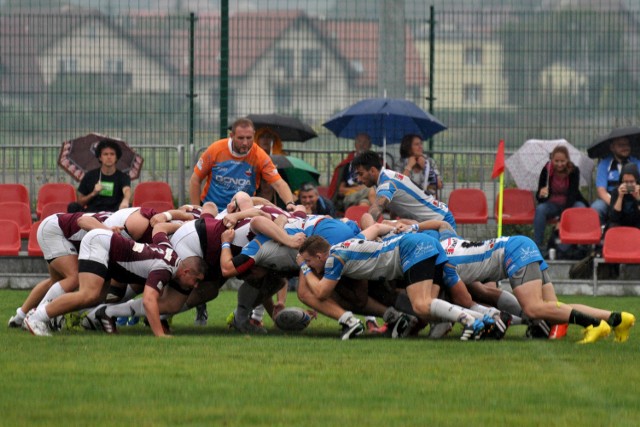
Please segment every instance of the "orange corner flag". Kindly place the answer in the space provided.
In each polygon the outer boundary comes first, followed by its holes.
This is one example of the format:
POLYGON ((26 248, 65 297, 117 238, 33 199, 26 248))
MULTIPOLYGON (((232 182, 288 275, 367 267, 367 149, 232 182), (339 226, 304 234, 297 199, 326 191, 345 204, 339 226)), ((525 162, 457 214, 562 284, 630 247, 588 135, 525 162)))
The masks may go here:
POLYGON ((504 144, 504 140, 500 140, 496 157, 491 178, 494 179, 499 176, 504 172, 505 166, 504 144))

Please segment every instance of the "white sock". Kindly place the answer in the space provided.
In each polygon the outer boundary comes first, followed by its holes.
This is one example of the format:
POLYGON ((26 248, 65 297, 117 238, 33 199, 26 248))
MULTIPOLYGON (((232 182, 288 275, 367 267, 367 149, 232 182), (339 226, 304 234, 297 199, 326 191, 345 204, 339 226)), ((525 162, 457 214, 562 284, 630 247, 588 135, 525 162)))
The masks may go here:
POLYGON ((48 322, 50 319, 49 315, 47 313, 45 305, 40 305, 38 307, 33 315, 34 319, 40 321, 44 322, 48 322))
POLYGON ((254 320, 258 321, 262 321, 263 317, 264 317, 265 309, 264 305, 260 305, 256 306, 252 311, 251 318, 254 320))
POLYGON ((460 307, 461 310, 466 314, 474 318, 478 319, 482 319, 485 313, 480 312, 473 309, 463 308, 465 307, 460 307))
POLYGON ((142 298, 138 299, 130 300, 124 303, 107 306, 105 314, 111 317, 140 317, 145 315, 144 309, 143 302, 142 298))
POLYGON ((55 282, 49 289, 39 304, 38 307, 42 305, 44 303, 53 300, 61 295, 65 294, 65 290, 61 287, 60 282, 55 282))
POLYGON ((472 325, 475 318, 465 313, 461 307, 449 303, 449 302, 439 299, 433 299, 430 308, 430 312, 431 316, 446 320, 453 322, 459 322, 465 325, 472 325))
POLYGON ((353 317, 353 313, 350 311, 346 311, 338 320, 338 322, 342 324, 346 324, 347 320, 352 317, 353 317))
POLYGON ((484 315, 485 314, 489 316, 489 317, 493 317, 494 315, 499 314, 499 312, 496 308, 492 307, 487 307, 476 303, 476 304, 472 305, 470 309, 474 311, 484 315))
POLYGON ((16 317, 15 315, 16 320, 20 320, 18 321, 25 320, 23 319, 27 316, 26 315, 21 308, 22 307, 20 307, 16 309, 16 317))
POLYGON ((365 324, 367 321, 371 321, 377 323, 377 320, 375 316, 366 316, 365 319, 365 324))

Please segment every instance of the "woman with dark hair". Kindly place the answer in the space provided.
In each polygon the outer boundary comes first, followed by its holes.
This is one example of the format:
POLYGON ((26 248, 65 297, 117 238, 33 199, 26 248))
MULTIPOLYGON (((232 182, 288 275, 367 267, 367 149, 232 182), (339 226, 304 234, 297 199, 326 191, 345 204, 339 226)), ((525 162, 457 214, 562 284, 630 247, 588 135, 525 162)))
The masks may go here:
POLYGON ((534 240, 543 255, 547 252, 543 247, 544 233, 546 225, 548 219, 559 216, 564 209, 571 207, 586 207, 587 203, 580 191, 579 186, 580 172, 578 167, 571 162, 568 150, 565 145, 557 145, 550 155, 550 159, 540 172, 538 189, 536 196, 539 203, 535 211, 534 224, 534 240))
POLYGON ((640 196, 639 173, 637 165, 633 163, 628 163, 622 167, 620 175, 620 185, 611 192, 611 203, 609 209, 609 220, 607 228, 618 226, 628 226, 640 228, 640 196))
POLYGON ((400 172, 408 177, 418 186, 428 194, 435 195, 436 191, 442 188, 443 184, 435 161, 423 152, 422 138, 419 135, 411 134, 403 136, 400 147, 401 167, 400 172))

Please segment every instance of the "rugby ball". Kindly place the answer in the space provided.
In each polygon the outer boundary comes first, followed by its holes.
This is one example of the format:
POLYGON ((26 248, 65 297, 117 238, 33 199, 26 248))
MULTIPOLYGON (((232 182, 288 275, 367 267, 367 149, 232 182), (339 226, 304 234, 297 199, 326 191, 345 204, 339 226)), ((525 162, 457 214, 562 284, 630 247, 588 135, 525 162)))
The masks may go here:
POLYGON ((275 325, 281 330, 289 332, 295 332, 304 330, 308 326, 312 319, 308 313, 299 307, 288 307, 281 310, 276 316, 274 320, 275 325))

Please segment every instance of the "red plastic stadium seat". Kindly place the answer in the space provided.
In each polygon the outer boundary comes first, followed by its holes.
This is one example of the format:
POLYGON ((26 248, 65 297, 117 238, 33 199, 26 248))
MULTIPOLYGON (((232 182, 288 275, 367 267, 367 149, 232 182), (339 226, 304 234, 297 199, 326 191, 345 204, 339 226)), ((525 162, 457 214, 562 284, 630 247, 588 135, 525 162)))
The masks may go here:
POLYGON ((329 198, 328 194, 329 192, 329 190, 328 186, 318 186, 317 188, 319 195, 325 197, 325 198, 329 198))
POLYGON ((41 221, 38 221, 32 224, 29 236, 28 241, 27 251, 29 256, 38 257, 42 257, 43 255, 42 249, 40 247, 37 240, 37 231, 41 221))
POLYGON ((55 202, 59 204, 63 202, 67 204, 76 201, 76 190, 72 185, 65 183, 45 183, 39 190, 37 199, 36 212, 38 219, 42 218, 42 209, 46 204, 55 202))
POLYGON ((450 194, 448 202, 448 206, 455 219, 456 223, 465 224, 486 224, 488 220, 488 208, 485 194, 482 190, 473 188, 462 188, 453 190, 450 194))
POLYGON ((169 202, 173 207, 173 197, 171 188, 166 182, 151 181, 149 182, 142 182, 137 185, 134 190, 133 201, 132 205, 137 207, 142 205, 145 202, 151 201, 155 202, 162 201, 169 202))
MULTIPOLYGON (((532 192, 528 190, 510 188, 504 189, 503 198, 503 211, 502 224, 532 224, 535 216, 535 206, 532 192)), ((496 196, 494 215, 495 215, 496 221, 498 218, 498 199, 499 195, 496 196)))
POLYGON ((21 184, 15 183, 11 183, 7 184, 0 184, 0 201, 11 201, 22 202, 30 205, 30 201, 27 187, 21 184))
POLYGON ((562 243, 569 244, 582 244, 589 245, 598 244, 601 239, 601 228, 598 214, 594 209, 585 207, 565 209, 562 213, 560 221, 559 236, 562 243))
POLYGON ((43 219, 53 214, 60 213, 67 213, 68 202, 54 202, 52 203, 48 203, 43 206, 42 210, 41 219, 43 219))
POLYGON ((165 201, 146 201, 141 204, 141 207, 146 208, 150 208, 154 209, 157 213, 163 212, 174 209, 173 203, 165 201))
POLYGON ((352 220, 357 222, 360 227, 361 225, 360 221, 363 215, 369 211, 369 206, 363 205, 355 205, 347 208, 345 212, 344 217, 352 220))
POLYGON ((608 230, 605 234, 603 248, 603 256, 606 263, 615 263, 636 264, 640 263, 640 233, 640 229, 633 227, 615 227, 608 230))
POLYGON ((28 238, 32 222, 31 212, 29 205, 21 202, 2 202, 0 205, 0 219, 11 220, 18 224, 20 232, 21 238, 28 238))
POLYGON ((7 256, 18 256, 21 246, 21 238, 18 225, 15 221, 3 219, 0 219, 0 255, 7 256))

